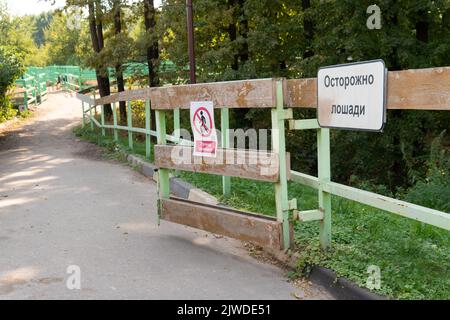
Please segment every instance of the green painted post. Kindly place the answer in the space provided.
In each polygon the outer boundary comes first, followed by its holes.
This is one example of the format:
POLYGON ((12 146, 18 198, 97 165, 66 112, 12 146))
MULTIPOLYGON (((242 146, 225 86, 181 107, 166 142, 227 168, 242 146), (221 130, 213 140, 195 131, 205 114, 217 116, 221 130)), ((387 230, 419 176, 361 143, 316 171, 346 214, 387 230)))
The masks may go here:
MULTIPOLYGON (((221 108, 221 140, 222 148, 229 148, 230 144, 229 137, 229 131, 228 133, 229 125, 229 109, 227 108, 221 108)), ((223 195, 226 196, 230 195, 231 191, 231 177, 227 176, 222 176, 223 195)))
POLYGON ((93 107, 90 103, 89 105, 89 109, 90 123, 91 131, 95 130, 94 129, 94 124, 92 120, 93 116, 93 115, 92 111, 93 107))
POLYGON ((37 106, 38 99, 37 101, 37 99, 38 95, 41 103, 42 103, 41 89, 40 86, 39 75, 37 75, 37 80, 34 80, 34 82, 36 90, 36 98, 35 102, 37 106))
POLYGON ((132 126, 132 114, 131 101, 127 101, 127 117, 128 135, 128 141, 129 147, 132 151, 133 149, 133 134, 131 130, 132 126))
POLYGON ((275 185, 275 195, 277 219, 278 221, 282 222, 283 240, 283 248, 287 250, 290 246, 289 215, 289 205, 288 200, 286 159, 285 140, 285 124, 284 126, 283 92, 282 81, 277 81, 276 86, 276 108, 271 109, 272 127, 272 150, 279 155, 279 181, 275 185))
POLYGON ((105 117, 104 110, 104 106, 102 103, 101 108, 101 130, 102 136, 105 136, 105 117))
POLYGON ((24 93, 24 109, 27 110, 28 110, 28 92, 26 86, 24 85, 25 92, 24 93))
POLYGON ((80 102, 82 103, 82 127, 84 130, 85 126, 85 114, 84 101, 80 102))
MULTIPOLYGON (((173 110, 174 126, 174 135, 178 140, 180 137, 180 110, 181 109, 177 108, 173 110)), ((178 143, 179 145, 179 140, 178 143)))
MULTIPOLYGON (((170 189, 169 170, 164 168, 159 168, 158 173, 158 192, 159 190, 157 208, 158 212, 158 216, 157 220, 159 225, 160 221, 161 205, 161 199, 169 199, 170 189)), ((166 144, 166 118, 165 111, 157 110, 155 111, 156 123, 157 139, 157 143, 162 145, 166 144)))
POLYGON ((32 91, 33 97, 35 98, 34 101, 36 107, 37 103, 37 91, 34 78, 33 78, 31 82, 33 90, 32 91))
POLYGON ((318 193, 319 199, 319 209, 323 214, 324 218, 320 223, 320 242, 323 249, 329 249, 331 246, 331 194, 324 191, 323 186, 331 181, 330 159, 330 130, 323 128, 318 130, 317 135, 318 169, 319 189, 318 193))
POLYGON ((118 138, 117 121, 117 111, 116 104, 115 102, 112 104, 113 108, 113 115, 114 137, 114 141, 118 142, 118 138))
POLYGON ((150 159, 151 155, 151 136, 150 132, 151 128, 151 119, 150 104, 150 100, 146 100, 145 103, 145 110, 146 138, 146 158, 149 159, 150 159))

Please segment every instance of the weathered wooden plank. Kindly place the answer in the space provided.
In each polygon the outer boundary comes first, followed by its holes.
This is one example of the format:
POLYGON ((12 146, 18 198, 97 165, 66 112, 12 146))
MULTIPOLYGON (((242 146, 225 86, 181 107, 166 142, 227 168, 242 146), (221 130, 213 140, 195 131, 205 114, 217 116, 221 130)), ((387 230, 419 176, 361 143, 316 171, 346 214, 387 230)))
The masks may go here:
MULTIPOLYGON (((418 69, 388 72, 387 109, 407 109, 430 110, 450 110, 450 67, 440 67, 438 68, 418 69)), ((286 81, 286 87, 285 100, 287 106, 292 107, 317 108, 317 83, 315 78, 309 78, 307 79, 294 79, 286 81)))
POLYGON ((86 95, 78 93, 76 93, 76 95, 77 99, 86 103, 90 105, 94 105, 95 104, 95 100, 92 98, 86 95))
POLYGON ((123 101, 144 100, 150 99, 150 92, 155 88, 144 88, 142 89, 130 90, 116 93, 114 94, 96 99, 95 102, 96 105, 107 104, 115 102, 123 101))
POLYGON ((290 107, 317 108, 317 78, 306 78, 304 79, 292 79, 286 80, 286 84, 285 86, 286 90, 284 100, 286 106, 290 107))
POLYGON ((190 101, 213 101, 215 108, 271 108, 275 107, 276 97, 275 87, 276 79, 264 79, 237 81, 222 82, 172 86, 155 88, 151 93, 152 106, 156 109, 190 108, 190 101))
POLYGON ((264 247, 269 247, 277 250, 282 249, 281 234, 281 223, 270 217, 266 217, 230 209, 206 205, 185 200, 170 198, 172 199, 162 199, 161 219, 189 226, 214 233, 254 243, 264 247))
POLYGON ((450 67, 442 67, 440 68, 418 69, 393 72, 388 72, 388 88, 387 107, 390 109, 411 109, 434 110, 450 110, 450 67))
POLYGON ((155 163, 156 167, 196 172, 200 172, 228 176, 239 177, 257 180, 275 182, 279 180, 279 164, 278 155, 272 152, 243 150, 235 149, 218 149, 216 157, 212 158, 194 156, 193 153, 194 148, 190 146, 176 145, 155 145, 154 149, 155 153, 155 163))

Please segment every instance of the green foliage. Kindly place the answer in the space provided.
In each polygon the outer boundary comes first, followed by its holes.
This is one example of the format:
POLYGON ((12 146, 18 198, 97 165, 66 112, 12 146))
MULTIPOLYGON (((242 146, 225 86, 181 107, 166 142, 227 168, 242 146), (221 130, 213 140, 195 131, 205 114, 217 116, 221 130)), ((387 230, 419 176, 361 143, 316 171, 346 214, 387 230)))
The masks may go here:
POLYGON ((405 200, 442 211, 450 213, 450 159, 449 152, 443 146, 443 142, 445 137, 446 131, 443 131, 439 136, 435 138, 431 146, 430 157, 426 164, 428 168, 426 178, 419 181, 411 188, 409 190, 405 200))
POLYGON ((23 62, 22 57, 14 48, 10 47, 0 46, 0 122, 12 118, 16 113, 12 108, 7 92, 10 87, 14 84, 15 80, 23 74, 24 70, 23 62))
POLYGON ((44 31, 45 39, 45 44, 42 50, 45 51, 46 57, 46 65, 80 65, 84 56, 80 53, 83 51, 78 48, 85 42, 89 40, 85 25, 81 24, 80 25, 81 30, 74 27, 68 28, 68 21, 70 18, 73 23, 74 15, 60 13, 54 15, 49 25, 44 31))
MULTIPOLYGON (((295 239, 299 256, 297 263, 298 272, 304 275, 308 274, 312 265, 319 265, 333 269, 340 276, 345 277, 365 288, 368 275, 367 268, 371 265, 378 265, 381 270, 381 288, 375 292, 394 298, 403 299, 450 299, 450 280, 448 276, 450 269, 450 235, 448 231, 419 223, 412 220, 333 196, 332 202, 333 214, 332 236, 333 240, 333 250, 324 253, 320 248, 318 223, 294 223, 295 239)), ((226 199, 221 196, 221 176, 182 172, 179 176, 200 188, 220 198, 221 202, 236 208, 272 215, 275 211, 273 184, 232 178, 232 195, 226 199)), ((297 198, 301 210, 317 209, 317 191, 295 183, 289 183, 289 198, 297 198)))
POLYGON ((14 117, 17 113, 17 112, 18 111, 14 110, 9 98, 5 95, 0 95, 0 123, 10 119, 14 117))

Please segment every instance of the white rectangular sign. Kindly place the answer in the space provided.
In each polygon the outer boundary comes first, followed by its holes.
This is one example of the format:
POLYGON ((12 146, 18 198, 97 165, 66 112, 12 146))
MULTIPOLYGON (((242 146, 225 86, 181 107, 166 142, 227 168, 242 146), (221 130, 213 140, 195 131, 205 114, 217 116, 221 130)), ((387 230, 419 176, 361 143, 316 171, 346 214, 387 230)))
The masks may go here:
POLYGON ((318 122, 321 127, 359 130, 378 131, 382 131, 385 121, 386 89, 386 81, 387 71, 383 60, 373 60, 375 61, 361 62, 332 66, 324 67, 319 69, 317 78, 318 94, 318 122))
POLYGON ((190 103, 190 112, 191 126, 194 137, 194 156, 212 157, 216 157, 217 147, 217 138, 214 120, 214 110, 212 101, 196 101, 190 103))

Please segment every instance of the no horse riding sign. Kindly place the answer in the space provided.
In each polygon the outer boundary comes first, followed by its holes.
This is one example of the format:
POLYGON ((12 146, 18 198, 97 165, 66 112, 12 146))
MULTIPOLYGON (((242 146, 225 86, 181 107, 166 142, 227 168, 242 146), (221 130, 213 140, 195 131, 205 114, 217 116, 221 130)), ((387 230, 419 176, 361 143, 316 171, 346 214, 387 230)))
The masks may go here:
POLYGON ((212 101, 196 101, 190 103, 190 113, 191 125, 194 136, 194 156, 215 157, 217 149, 217 136, 214 121, 214 110, 212 101))

